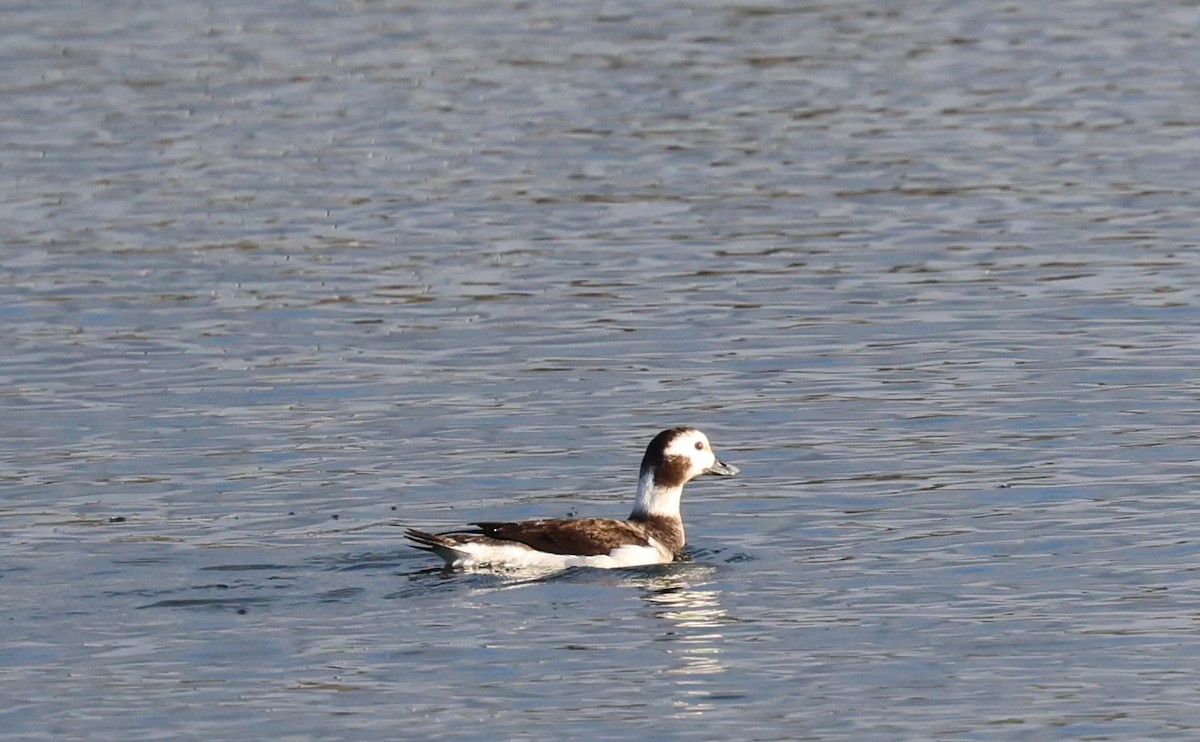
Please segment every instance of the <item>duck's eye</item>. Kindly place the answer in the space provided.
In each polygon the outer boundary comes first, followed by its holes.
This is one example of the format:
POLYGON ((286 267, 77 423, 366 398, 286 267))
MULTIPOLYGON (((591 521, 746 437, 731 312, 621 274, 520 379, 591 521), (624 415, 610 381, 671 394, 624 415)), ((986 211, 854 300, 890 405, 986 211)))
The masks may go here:
POLYGON ((704 448, 704 443, 700 441, 696 441, 695 446, 696 450, 703 450, 704 448))

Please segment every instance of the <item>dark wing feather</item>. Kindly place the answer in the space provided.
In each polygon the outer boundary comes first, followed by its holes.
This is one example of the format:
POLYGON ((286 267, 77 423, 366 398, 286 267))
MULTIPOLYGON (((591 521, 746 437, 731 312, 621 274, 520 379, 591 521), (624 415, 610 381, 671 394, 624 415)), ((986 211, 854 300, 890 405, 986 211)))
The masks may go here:
POLYGON ((597 518, 577 519, 550 519, 515 522, 486 522, 474 523, 487 537, 519 542, 539 551, 550 553, 591 556, 606 554, 623 545, 649 546, 645 530, 638 525, 623 521, 597 518))

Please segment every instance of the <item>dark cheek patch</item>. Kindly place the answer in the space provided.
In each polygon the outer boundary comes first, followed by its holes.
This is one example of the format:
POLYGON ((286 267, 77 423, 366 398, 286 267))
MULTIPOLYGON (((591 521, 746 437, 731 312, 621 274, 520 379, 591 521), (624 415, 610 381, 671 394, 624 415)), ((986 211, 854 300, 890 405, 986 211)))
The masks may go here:
POLYGON ((679 456, 669 456, 664 458, 655 470, 654 484, 661 488, 670 488, 682 486, 687 482, 687 477, 690 466, 689 459, 679 456))

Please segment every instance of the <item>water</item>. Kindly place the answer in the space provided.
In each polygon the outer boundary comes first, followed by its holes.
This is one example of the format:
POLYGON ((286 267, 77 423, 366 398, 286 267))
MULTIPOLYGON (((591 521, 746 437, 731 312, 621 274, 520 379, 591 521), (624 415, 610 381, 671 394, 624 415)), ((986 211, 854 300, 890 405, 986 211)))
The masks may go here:
POLYGON ((1200 257, 1195 244, 1200 9, 1189 3, 549 3, 18 4, 1 11, 0 332, 1 727, 10 739, 341 738, 952 739, 1194 737, 1200 729, 1196 493, 1200 257), (574 570, 550 577, 449 573, 401 542, 399 524, 435 528, 482 518, 626 514, 643 445, 663 426, 697 423, 741 478, 692 483, 684 497, 691 561, 617 572, 574 570))

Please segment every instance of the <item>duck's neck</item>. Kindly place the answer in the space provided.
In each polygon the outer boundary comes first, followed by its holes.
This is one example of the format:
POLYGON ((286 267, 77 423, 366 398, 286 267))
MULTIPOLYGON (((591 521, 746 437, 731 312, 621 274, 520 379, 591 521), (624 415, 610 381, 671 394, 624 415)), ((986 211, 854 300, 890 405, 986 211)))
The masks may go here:
POLYGON ((630 519, 667 518, 677 520, 681 520, 680 505, 683 486, 663 486, 655 482, 655 469, 647 469, 639 479, 637 495, 630 519))
POLYGON ((653 469, 640 478, 637 499, 629 520, 640 524, 676 557, 680 555, 685 544, 686 538, 681 518, 680 505, 683 486, 666 487, 655 484, 653 469))

